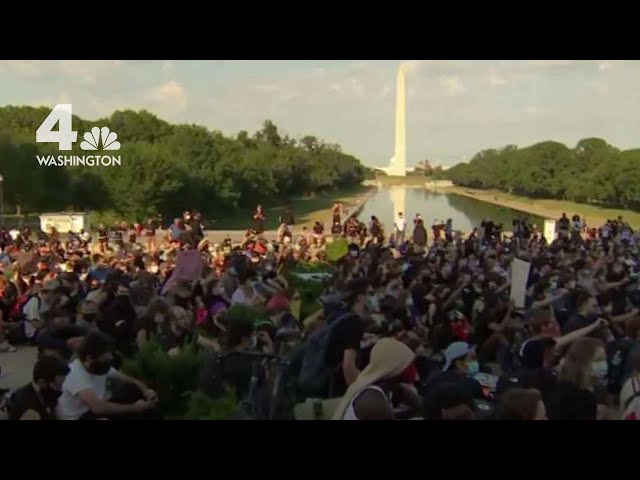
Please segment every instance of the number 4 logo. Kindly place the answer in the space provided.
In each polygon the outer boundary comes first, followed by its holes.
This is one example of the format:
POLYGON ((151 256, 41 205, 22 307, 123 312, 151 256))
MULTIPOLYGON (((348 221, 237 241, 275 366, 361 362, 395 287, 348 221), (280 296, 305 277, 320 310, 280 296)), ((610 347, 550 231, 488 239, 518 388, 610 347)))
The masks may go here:
POLYGON ((65 151, 72 150, 72 145, 77 139, 77 131, 72 130, 72 104, 57 104, 37 130, 36 133, 36 142, 41 143, 58 143, 60 151, 65 151), (57 122, 59 126, 57 131, 53 130, 57 122))

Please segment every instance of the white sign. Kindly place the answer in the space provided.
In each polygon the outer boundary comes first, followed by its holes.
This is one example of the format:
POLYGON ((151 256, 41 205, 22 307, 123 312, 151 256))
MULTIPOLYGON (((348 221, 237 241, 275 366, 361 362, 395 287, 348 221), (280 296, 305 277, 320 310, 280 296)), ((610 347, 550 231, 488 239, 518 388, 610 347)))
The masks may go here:
POLYGON ((530 268, 530 263, 517 258, 513 260, 511 268, 511 286, 510 299, 512 299, 516 308, 524 308, 525 306, 527 282, 528 280, 530 268))
POLYGON ((50 232, 51 228, 54 226, 59 233, 78 232, 81 228, 88 229, 89 223, 88 214, 78 213, 72 213, 68 214, 46 214, 40 215, 40 229, 45 232, 50 232))
POLYGON ((549 244, 553 242, 556 238, 556 220, 545 219, 544 224, 544 236, 546 240, 549 244))

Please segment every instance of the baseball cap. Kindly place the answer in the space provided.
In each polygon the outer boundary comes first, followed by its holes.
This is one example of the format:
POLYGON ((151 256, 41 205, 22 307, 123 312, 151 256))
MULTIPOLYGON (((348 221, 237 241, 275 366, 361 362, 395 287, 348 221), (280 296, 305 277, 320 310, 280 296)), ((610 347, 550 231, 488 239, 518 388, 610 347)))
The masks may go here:
POLYGON ((445 350, 445 363, 442 371, 448 370, 453 362, 458 359, 464 357, 469 353, 474 351, 476 349, 465 342, 452 342, 445 350))

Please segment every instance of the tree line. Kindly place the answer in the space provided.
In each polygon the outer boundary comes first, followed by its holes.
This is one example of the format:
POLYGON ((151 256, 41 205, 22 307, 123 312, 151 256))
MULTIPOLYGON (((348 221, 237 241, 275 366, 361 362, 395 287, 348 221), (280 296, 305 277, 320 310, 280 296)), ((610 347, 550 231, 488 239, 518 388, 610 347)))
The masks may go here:
POLYGON ((621 150, 598 138, 587 138, 579 141, 575 148, 570 148, 561 143, 550 141, 543 142, 524 148, 510 145, 500 149, 490 149, 479 152, 467 163, 462 163, 440 173, 440 177, 452 180, 456 185, 481 189, 495 189, 513 194, 531 197, 573 201, 615 208, 640 210, 640 149, 621 150))
POLYGON ((143 218, 156 213, 174 215, 187 206, 198 208, 208 216, 228 216, 234 209, 254 207, 256 203, 285 202, 293 197, 318 192, 346 188, 360 184, 368 171, 355 156, 344 153, 339 145, 325 143, 312 135, 295 139, 281 133, 273 122, 265 120, 262 129, 251 135, 244 130, 233 138, 194 124, 171 124, 146 111, 117 111, 107 118, 89 122, 73 115, 73 129, 79 133, 72 151, 58 152, 57 144, 35 143, 35 132, 52 109, 45 107, 8 106, 0 108, 0 173, 4 178, 5 212, 38 212, 68 210, 114 211, 128 218, 143 218), (91 130, 92 126, 106 127, 117 134, 122 148, 117 152, 106 152, 122 156, 122 165, 118 167, 42 167, 38 163, 35 155, 91 155, 80 148, 83 133, 91 130))

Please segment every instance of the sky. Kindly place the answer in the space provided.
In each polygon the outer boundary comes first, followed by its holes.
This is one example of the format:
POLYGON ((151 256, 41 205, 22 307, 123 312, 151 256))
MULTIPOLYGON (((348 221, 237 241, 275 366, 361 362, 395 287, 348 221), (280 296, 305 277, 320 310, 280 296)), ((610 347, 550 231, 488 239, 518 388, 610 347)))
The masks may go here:
POLYGON ((388 166, 394 147, 395 80, 398 67, 403 63, 407 70, 407 162, 410 167, 424 159, 447 166, 469 159, 480 150, 514 144, 522 147, 546 140, 560 141, 572 147, 582 138, 599 137, 622 149, 640 147, 640 61, 571 60, 409 60, 319 61, 315 60, 203 61, 90 60, 34 61, 0 61, 0 105, 54 106, 59 103, 72 103, 74 114, 89 120, 107 116, 119 109, 146 109, 171 123, 196 123, 232 136, 242 130, 257 131, 266 119, 272 120, 282 132, 294 137, 314 135, 330 143, 335 143, 370 166, 388 166))

